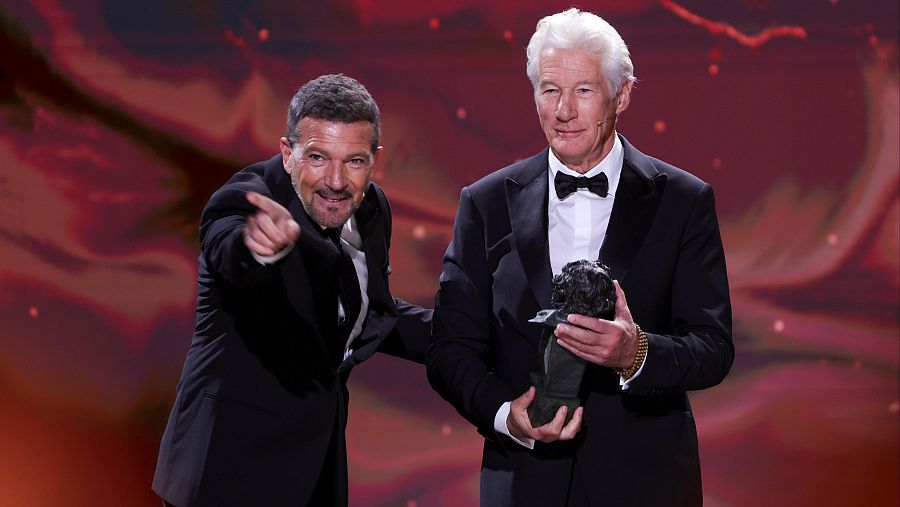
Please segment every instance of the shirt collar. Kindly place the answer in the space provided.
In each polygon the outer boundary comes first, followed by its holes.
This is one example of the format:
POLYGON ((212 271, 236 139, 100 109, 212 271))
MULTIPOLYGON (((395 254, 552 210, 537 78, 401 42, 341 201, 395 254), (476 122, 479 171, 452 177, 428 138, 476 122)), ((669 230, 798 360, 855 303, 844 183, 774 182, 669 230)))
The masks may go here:
MULTIPOLYGON (((359 230, 355 214, 350 217, 348 221, 343 224, 341 231, 341 239, 357 250, 362 250, 362 239, 359 230)), ((323 231, 327 228, 317 224, 323 231)))
POLYGON ((355 215, 353 215, 344 225, 342 231, 341 236, 344 241, 357 250, 362 250, 362 241, 355 215))
POLYGON ((557 172, 561 171, 565 174, 576 177, 582 176, 589 177, 593 177, 601 172, 605 173, 608 179, 608 196, 611 197, 615 195, 620 177, 622 168, 624 161, 624 150, 621 141, 616 133, 614 133, 614 143, 612 148, 608 154, 595 166, 583 175, 565 166, 555 155, 552 149, 549 152, 549 160, 550 178, 551 184, 554 179, 557 172))

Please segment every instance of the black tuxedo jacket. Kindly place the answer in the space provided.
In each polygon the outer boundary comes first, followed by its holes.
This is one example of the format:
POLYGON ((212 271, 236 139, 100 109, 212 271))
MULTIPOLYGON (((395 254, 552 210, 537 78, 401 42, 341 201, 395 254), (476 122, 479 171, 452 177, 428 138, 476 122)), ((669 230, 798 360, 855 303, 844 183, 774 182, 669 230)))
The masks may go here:
POLYGON ((337 289, 334 269, 339 252, 304 211, 278 156, 243 169, 211 197, 201 219, 196 329, 177 390, 176 401, 163 437, 152 489, 175 506, 301 506, 326 498, 329 505, 347 504, 346 450, 344 436, 348 399, 346 382, 350 369, 379 349, 422 362, 430 331, 430 311, 391 298, 388 285, 391 214, 382 190, 372 183, 356 215, 368 267, 368 314, 361 334, 353 343, 354 354, 342 361, 343 344, 337 337, 337 289), (246 191, 255 191, 285 205, 302 230, 294 249, 280 261, 267 267, 256 262, 243 242, 243 223, 256 209, 245 200, 246 191))
POLYGON ((547 228, 548 150, 491 174, 463 189, 452 241, 445 255, 426 366, 430 384, 485 436, 481 498, 502 499, 509 506, 564 506, 572 474, 581 478, 591 505, 696 505, 702 502, 698 447, 695 426, 686 391, 707 388, 720 382, 731 368, 734 352, 731 336, 731 312, 724 255, 710 186, 684 171, 640 153, 623 138, 624 164, 600 258, 622 286, 634 319, 648 335, 649 351, 643 370, 624 393, 612 369, 589 364, 582 385, 583 427, 575 441, 536 445, 532 451, 496 434, 492 423, 501 404, 519 397, 530 386, 529 371, 539 371, 538 349, 541 327, 526 321, 542 308, 549 308, 551 281, 547 228), (507 477, 508 481, 485 481, 486 474, 507 477))

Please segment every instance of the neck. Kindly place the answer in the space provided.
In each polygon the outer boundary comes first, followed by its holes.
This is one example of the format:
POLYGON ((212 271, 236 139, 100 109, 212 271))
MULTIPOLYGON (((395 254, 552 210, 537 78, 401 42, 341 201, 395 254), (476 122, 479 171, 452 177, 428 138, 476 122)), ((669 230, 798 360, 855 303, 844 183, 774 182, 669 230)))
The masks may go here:
POLYGON ((554 151, 554 155, 568 168, 580 174, 585 174, 602 162, 610 153, 614 144, 614 138, 615 132, 613 135, 609 136, 603 144, 599 153, 594 152, 590 153, 582 159, 573 161, 573 160, 561 158, 559 154, 554 151))

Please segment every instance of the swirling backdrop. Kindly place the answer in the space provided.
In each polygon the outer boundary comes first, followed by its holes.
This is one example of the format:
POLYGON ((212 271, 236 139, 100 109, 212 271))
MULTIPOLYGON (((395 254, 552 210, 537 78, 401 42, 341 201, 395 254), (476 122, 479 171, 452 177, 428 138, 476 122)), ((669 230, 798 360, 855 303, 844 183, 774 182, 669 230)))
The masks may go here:
MULTIPOLYGON (((390 195, 395 213, 392 286, 397 296, 431 306, 461 186, 544 147, 524 69, 524 48, 538 18, 571 5, 557 0, 507 2, 363 0, 300 1, 114 0, 11 0, 0 6, 0 474, 0 506, 159 506, 149 488, 157 447, 193 328, 198 213, 210 193, 238 168, 276 153, 288 99, 300 83, 325 72, 345 72, 366 84, 384 110, 384 155, 374 177, 390 195)), ((579 5, 604 16, 619 29, 631 49, 639 82, 619 128, 638 148, 696 173, 715 186, 734 304, 737 360, 724 384, 692 396, 698 421, 706 502, 713 506, 769 505, 898 505, 900 380, 900 183, 897 1, 831 0, 704 2, 596 0, 579 5)), ((477 504, 480 436, 431 391, 421 366, 381 356, 359 367, 352 376, 349 443, 351 503, 363 506, 464 506, 477 504)))

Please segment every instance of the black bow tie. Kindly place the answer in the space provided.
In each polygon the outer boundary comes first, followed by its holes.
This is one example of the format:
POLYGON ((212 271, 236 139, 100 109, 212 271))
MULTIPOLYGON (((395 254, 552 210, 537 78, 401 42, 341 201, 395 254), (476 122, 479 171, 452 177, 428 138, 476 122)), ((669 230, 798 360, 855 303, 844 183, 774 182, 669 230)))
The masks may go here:
POLYGON ((573 177, 558 171, 554 179, 554 184, 557 196, 560 200, 564 199, 574 192, 579 188, 586 188, 591 192, 601 197, 607 197, 608 193, 608 180, 604 172, 590 178, 582 176, 578 177, 573 177))
POLYGON ((341 247, 341 235, 343 227, 339 226, 334 228, 326 228, 322 230, 324 236, 337 246, 340 251, 341 247))

